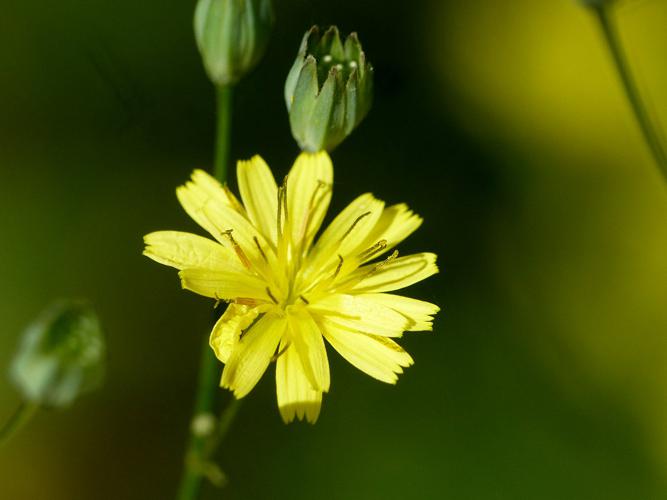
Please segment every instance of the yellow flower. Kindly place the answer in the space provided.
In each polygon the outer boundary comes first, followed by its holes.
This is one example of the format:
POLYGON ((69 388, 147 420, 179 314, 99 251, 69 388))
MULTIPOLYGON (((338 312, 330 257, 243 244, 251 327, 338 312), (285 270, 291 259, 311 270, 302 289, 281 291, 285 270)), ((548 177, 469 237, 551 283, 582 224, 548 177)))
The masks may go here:
POLYGON ((423 253, 399 257, 397 251, 377 261, 420 226, 422 219, 402 204, 390 206, 368 194, 361 195, 342 211, 315 242, 331 198, 334 171, 329 156, 323 152, 315 154, 301 153, 282 185, 278 187, 268 166, 259 156, 237 163, 237 177, 243 205, 229 189, 201 170, 194 170, 192 180, 177 189, 177 197, 187 213, 217 241, 188 233, 171 231, 154 232, 145 236, 145 255, 158 262, 179 269, 183 288, 230 304, 211 332, 210 344, 219 360, 225 364, 220 385, 241 399, 251 391, 273 360, 276 364, 277 399, 282 418, 287 423, 296 418, 317 421, 323 393, 330 389, 330 373, 324 338, 350 363, 378 380, 394 384, 402 370, 414 361, 392 338, 402 337, 403 332, 431 330, 433 315, 440 309, 434 304, 389 293, 422 280, 438 272, 435 253, 423 253))

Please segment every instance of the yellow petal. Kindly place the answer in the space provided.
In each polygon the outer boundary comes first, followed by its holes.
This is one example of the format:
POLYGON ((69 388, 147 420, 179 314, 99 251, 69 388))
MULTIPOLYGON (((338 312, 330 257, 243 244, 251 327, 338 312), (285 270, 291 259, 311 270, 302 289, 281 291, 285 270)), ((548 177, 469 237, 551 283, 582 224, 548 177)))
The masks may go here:
POLYGON ((244 329, 248 328, 257 317, 260 312, 260 308, 231 303, 227 308, 223 314, 216 323, 210 335, 209 343, 217 358, 224 363, 227 363, 230 355, 237 343, 241 333, 244 329))
POLYGON ((268 166, 260 156, 256 155, 249 160, 237 162, 237 179, 242 199, 250 219, 269 241, 275 244, 277 227, 277 187, 273 176, 268 166))
POLYGON ((401 289, 430 277, 438 272, 436 261, 437 256, 432 253, 420 253, 394 259, 377 264, 370 264, 362 267, 351 273, 345 283, 340 285, 340 291, 352 291, 356 293, 377 293, 401 289))
POLYGON ((219 207, 238 208, 238 202, 231 197, 231 193, 223 188, 219 182, 207 173, 201 170, 194 170, 190 180, 186 184, 177 188, 177 196, 181 204, 190 217, 213 236, 216 236, 217 228, 201 210, 205 207, 219 207))
POLYGON ((324 334, 328 342, 350 363, 367 374, 381 381, 393 384, 397 381, 397 374, 403 373, 402 367, 407 367, 413 364, 411 356, 392 340, 384 337, 368 335, 361 333, 355 333, 338 327, 332 323, 325 321, 323 325, 324 334))
POLYGON ((360 296, 341 294, 330 294, 310 304, 308 309, 319 317, 324 317, 340 327, 353 331, 391 337, 400 337, 408 326, 408 320, 396 311, 379 303, 360 296))
POLYGON ((287 183, 287 198, 289 225, 289 230, 294 244, 298 245, 305 241, 308 242, 319 228, 329 205, 331 197, 331 188, 333 181, 333 166, 327 153, 323 151, 318 153, 300 153, 289 173, 287 183))
POLYGON ((363 247, 369 248, 381 241, 387 242, 381 252, 372 253, 367 256, 364 261, 372 260, 393 248, 416 230, 422 224, 423 219, 412 211, 404 204, 399 204, 388 207, 384 210, 376 225, 368 235, 363 247))
POLYGON ((345 257, 356 250, 361 250, 370 232, 375 227, 383 212, 384 202, 375 198, 372 194, 367 193, 358 197, 343 210, 327 228, 319 239, 313 250, 315 254, 336 258, 337 253, 345 257))
POLYGON ((288 345, 283 339, 279 349, 282 353, 277 360, 276 373, 276 379, 277 399, 281 416, 286 424, 297 418, 302 421, 306 417, 308 422, 315 423, 319 415, 322 401, 322 392, 313 389, 311 384, 306 376, 296 349, 293 345, 288 345))
POLYGON ((330 384, 330 374, 328 360, 325 347, 320 329, 309 313, 302 307, 289 307, 287 312, 289 331, 289 340, 294 346, 300 358, 304 370, 314 390, 328 392, 330 384))
POLYGON ((267 292, 265 282, 249 274, 243 272, 226 270, 214 270, 195 268, 187 268, 179 272, 182 287, 204 296, 221 300, 230 300, 240 298, 247 298, 267 301, 271 300, 267 292))
POLYGON ((158 262, 178 269, 191 268, 230 269, 240 269, 237 257, 228 249, 209 239, 189 233, 174 231, 159 231, 148 234, 143 238, 146 246, 143 254, 158 262))
POLYGON ((241 398, 248 394, 260 379, 268 366, 274 354, 286 327, 285 318, 268 313, 261 318, 243 335, 234 348, 224 369, 221 380, 221 386, 232 390, 236 398, 241 398))
POLYGON ((376 294, 364 294, 362 297, 395 310, 408 319, 409 323, 406 331, 431 331, 432 327, 433 317, 440 309, 437 305, 427 302, 407 297, 392 294, 382 293, 376 294))
POLYGON ((178 198, 188 214, 210 233, 219 243, 235 252, 240 263, 247 268, 252 268, 256 271, 265 271, 267 267, 275 267, 275 253, 260 231, 240 212, 231 205, 222 201, 219 196, 209 196, 209 191, 201 186, 201 180, 197 176, 198 182, 190 182, 177 189, 178 198))

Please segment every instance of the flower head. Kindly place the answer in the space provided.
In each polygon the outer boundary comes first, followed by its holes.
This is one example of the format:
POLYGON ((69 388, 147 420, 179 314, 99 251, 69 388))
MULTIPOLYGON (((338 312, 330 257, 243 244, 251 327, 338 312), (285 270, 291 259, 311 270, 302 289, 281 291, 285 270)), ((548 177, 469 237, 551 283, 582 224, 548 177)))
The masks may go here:
POLYGON ((394 384, 403 368, 412 365, 413 359, 393 340, 407 331, 431 330, 433 316, 439 309, 436 305, 391 293, 437 273, 435 254, 423 253, 399 257, 394 247, 420 226, 422 219, 402 204, 388 206, 368 193, 360 196, 344 209, 316 240, 332 195, 333 168, 327 152, 314 154, 302 153, 281 185, 277 185, 267 164, 258 156, 238 162, 237 174, 242 204, 230 190, 199 169, 195 170, 190 181, 176 191, 185 212, 214 237, 215 241, 189 233, 164 231, 147 234, 145 254, 153 260, 179 269, 183 287, 201 295, 230 303, 211 332, 210 344, 219 360, 225 363, 221 384, 239 398, 249 393, 272 362, 276 362, 277 403, 285 423, 297 418, 315 422, 320 410, 322 395, 330 386, 329 366, 324 339, 353 365, 379 380, 394 384))

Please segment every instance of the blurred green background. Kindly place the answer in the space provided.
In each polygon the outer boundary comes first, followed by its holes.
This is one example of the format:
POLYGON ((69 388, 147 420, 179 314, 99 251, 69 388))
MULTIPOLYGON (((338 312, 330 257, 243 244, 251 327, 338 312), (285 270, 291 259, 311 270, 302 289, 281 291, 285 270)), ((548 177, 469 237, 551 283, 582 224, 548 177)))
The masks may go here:
MULTIPOLYGON (((281 424, 271 370, 247 399, 219 457, 232 482, 223 492, 209 489, 206 498, 363 499, 667 499, 667 192, 635 126, 592 16, 573 1, 293 1, 276 2, 277 25, 265 59, 236 92, 233 139, 234 158, 260 153, 283 176, 297 154, 284 109, 282 86, 304 31, 312 24, 337 23, 345 33, 356 29, 376 70, 376 101, 365 123, 332 155, 336 166, 335 211, 367 189, 389 202, 405 201, 427 220, 418 233, 401 246, 401 252, 431 250, 438 253, 442 272, 411 292, 443 306, 433 333, 407 335, 403 343, 417 361, 392 388, 358 372, 331 351, 333 382, 317 426, 281 424)), ((0 281, 0 367, 8 364, 22 329, 55 296, 81 296, 93 299, 107 332, 109 357, 107 384, 66 411, 42 412, 0 455, 0 498, 66 500, 171 498, 177 484, 194 389, 200 337, 208 328, 212 304, 180 289, 176 273, 141 256, 143 234, 158 229, 198 230, 179 207, 173 191, 195 167, 210 167, 214 124, 213 93, 201 66, 192 35, 193 1, 66 0, 38 3, 3 0, 0 26, 0 216, 2 277, 0 281)), ((634 69, 657 117, 667 121, 667 1, 627 0, 618 6, 618 20, 634 69)), ((0 419, 8 416, 19 401, 5 377, 0 385, 0 419)))

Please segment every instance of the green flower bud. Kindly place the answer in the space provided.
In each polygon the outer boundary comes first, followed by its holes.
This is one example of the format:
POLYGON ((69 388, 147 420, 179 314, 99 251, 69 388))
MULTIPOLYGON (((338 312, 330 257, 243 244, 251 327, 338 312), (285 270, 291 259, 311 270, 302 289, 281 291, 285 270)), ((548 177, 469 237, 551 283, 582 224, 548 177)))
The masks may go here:
POLYGON ((196 40, 207 73, 212 82, 217 86, 234 84, 257 64, 265 51, 274 19, 271 0, 199 0, 196 6, 194 17, 194 28, 196 40))
POLYGON ((18 350, 10 366, 10 376, 26 401, 46 406, 59 407, 68 405, 81 394, 96 388, 102 380, 104 373, 105 344, 98 318, 89 305, 79 301, 62 301, 53 305, 43 312, 38 319, 25 330, 18 350))
POLYGON ((317 26, 313 26, 304 36, 296 59, 287 77, 285 85, 285 97, 293 136, 302 150, 312 152, 324 150, 330 151, 343 141, 362 120, 369 110, 372 102, 373 68, 367 61, 356 33, 349 34, 343 45, 337 28, 333 25, 322 36, 317 26))

